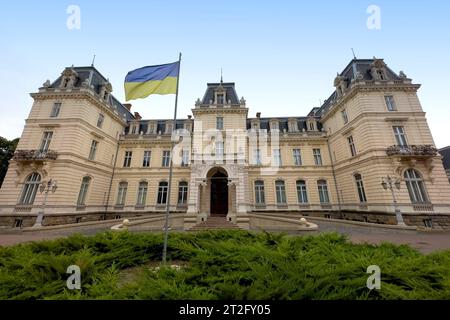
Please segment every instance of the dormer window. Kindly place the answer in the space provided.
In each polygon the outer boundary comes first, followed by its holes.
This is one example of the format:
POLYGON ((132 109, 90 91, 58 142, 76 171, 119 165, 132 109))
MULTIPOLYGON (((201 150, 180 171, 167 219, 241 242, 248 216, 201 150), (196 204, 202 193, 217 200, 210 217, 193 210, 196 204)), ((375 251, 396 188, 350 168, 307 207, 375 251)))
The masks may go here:
POLYGON ((224 94, 220 93, 221 94, 217 94, 217 104, 219 105, 223 105, 225 100, 224 98, 224 94))
POLYGON ((377 73, 379 80, 386 80, 385 74, 384 74, 383 70, 377 70, 377 73))

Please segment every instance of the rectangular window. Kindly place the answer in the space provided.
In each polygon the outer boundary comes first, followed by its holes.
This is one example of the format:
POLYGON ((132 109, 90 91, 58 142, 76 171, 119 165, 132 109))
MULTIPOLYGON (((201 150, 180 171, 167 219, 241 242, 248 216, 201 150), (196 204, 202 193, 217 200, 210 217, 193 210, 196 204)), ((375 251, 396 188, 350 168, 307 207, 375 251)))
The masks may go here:
POLYGON ((359 199, 361 203, 365 203, 367 202, 367 198, 366 196, 363 182, 362 177, 360 174, 355 174, 355 176, 354 176, 357 188, 359 199))
POLYGON ((103 114, 99 114, 97 122, 97 126, 98 128, 102 128, 102 127, 104 120, 104 116, 103 114))
POLYGON ((80 206, 84 206, 90 181, 91 179, 88 177, 84 177, 80 188, 79 196, 77 201, 77 205, 80 206))
POLYGON ((182 161, 181 165, 184 167, 190 166, 189 165, 190 163, 189 150, 182 150, 182 161))
POLYGON ((286 204, 286 196, 285 185, 284 181, 276 181, 276 194, 277 204, 286 204))
POLYGON ((125 154, 123 167, 130 167, 131 163, 132 155, 132 151, 126 151, 125 154))
POLYGON ((406 133, 405 135, 404 127, 402 126, 394 126, 393 129, 397 145, 402 146, 407 146, 406 133))
POLYGON ((264 205, 265 203, 264 183, 263 181, 256 181, 255 184, 255 201, 257 205, 264 205))
POLYGON ((318 190, 320 202, 322 204, 329 204, 329 198, 328 191, 327 182, 322 180, 318 182, 318 190))
POLYGON ((322 163, 321 150, 319 149, 313 149, 313 154, 314 160, 316 165, 322 165, 322 163))
POLYGON ((256 149, 255 151, 254 149, 254 158, 255 162, 254 160, 255 165, 259 166, 262 165, 261 156, 261 151, 260 149, 256 149))
POLYGON ((217 117, 216 120, 216 129, 219 130, 223 130, 224 126, 223 117, 217 117))
POLYGON ((148 151, 144 151, 143 162, 143 167, 148 167, 150 166, 151 158, 151 151, 147 150, 148 151))
POLYGON ((169 167, 170 163, 170 151, 163 151, 162 166, 163 167, 169 167))
POLYGON ((280 149, 274 149, 273 151, 273 155, 274 165, 277 166, 281 166, 282 164, 281 154, 280 149))
POLYGON ((188 183, 186 182, 180 182, 179 184, 178 199, 178 203, 179 205, 183 205, 187 203, 188 189, 188 183))
POLYGON ((220 155, 219 156, 224 154, 224 143, 221 141, 217 141, 215 144, 215 149, 216 155, 220 155))
POLYGON ((222 94, 217 94, 217 104, 222 105, 224 104, 224 95, 222 94))
POLYGON ((394 98, 393 96, 385 96, 385 100, 386 106, 388 111, 397 111, 395 103, 394 98))
POLYGON ((125 182, 121 182, 119 185, 118 191, 117 202, 116 204, 118 205, 122 205, 122 207, 125 203, 126 196, 128 184, 125 182))
POLYGON ((356 154, 356 148, 354 142, 354 140, 352 136, 350 136, 347 138, 351 153, 352 158, 353 157, 356 156, 357 152, 356 154))
POLYGON ((140 182, 139 185, 138 192, 137 203, 135 203, 139 206, 145 206, 146 202, 148 187, 148 183, 146 182, 140 182))
POLYGON ((59 103, 54 103, 54 104, 51 111, 50 117, 58 117, 58 116, 60 112, 61 106, 63 104, 59 103))
POLYGON ((349 123, 348 122, 348 117, 347 113, 345 109, 344 108, 341 112, 344 123, 345 124, 349 123))
POLYGON ((301 166, 302 164, 301 153, 300 149, 293 149, 293 153, 294 165, 297 166, 301 166))
POLYGON ((306 186, 306 182, 304 180, 300 180, 296 182, 297 192, 298 202, 302 204, 308 203, 308 198, 306 186))
POLYGON ((49 148, 53 134, 53 132, 49 131, 44 132, 44 133, 40 148, 41 151, 48 151, 49 149, 49 148))
POLYGON ((166 182, 161 182, 159 185, 158 191, 157 204, 161 205, 167 203, 168 185, 168 183, 166 182))
POLYGON ((95 160, 96 153, 98 144, 98 142, 94 140, 92 140, 91 147, 90 146, 89 160, 95 160))

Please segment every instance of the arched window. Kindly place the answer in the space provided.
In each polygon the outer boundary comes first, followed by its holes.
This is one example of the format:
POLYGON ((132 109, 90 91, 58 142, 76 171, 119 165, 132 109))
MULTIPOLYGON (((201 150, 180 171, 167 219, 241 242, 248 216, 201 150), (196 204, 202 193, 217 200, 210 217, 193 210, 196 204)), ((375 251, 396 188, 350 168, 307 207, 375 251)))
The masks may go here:
POLYGON ((429 202, 425 189, 423 181, 420 175, 417 170, 411 169, 407 169, 404 174, 404 178, 406 183, 410 198, 412 203, 424 203, 429 202))
POLYGON ((163 181, 159 183, 158 191, 157 204, 165 204, 167 203, 168 187, 168 182, 163 181))
POLYGON ((137 203, 135 203, 139 206, 144 206, 146 205, 146 201, 148 188, 148 183, 145 181, 141 181, 139 184, 138 188, 137 203))
POLYGON ((178 203, 179 205, 183 205, 187 203, 188 191, 188 184, 186 181, 182 181, 179 183, 178 196, 178 203))
POLYGON ((78 206, 84 206, 89 186, 91 179, 89 176, 85 176, 82 181, 78 198, 77 203, 78 206))
POLYGON ((355 174, 354 177, 356 183, 359 199, 361 203, 363 203, 367 202, 367 198, 365 192, 364 186, 361 174, 355 174))
POLYGON ((276 190, 276 194, 277 204, 286 204, 286 197, 285 182, 281 180, 277 180, 275 184, 276 190))
POLYGON ((264 181, 259 180, 254 182, 256 183, 254 184, 255 188, 255 202, 257 205, 261 205, 265 204, 265 200, 264 185, 264 181))
POLYGON ((327 181, 325 180, 319 180, 317 181, 319 197, 321 205, 322 204, 329 204, 329 196, 328 192, 327 181))
POLYGON ((20 199, 19 204, 26 205, 32 205, 34 202, 37 191, 38 190, 41 179, 41 177, 38 173, 34 172, 28 176, 23 187, 22 192, 20 199))
POLYGON ((303 180, 299 180, 297 181, 296 182, 297 192, 298 202, 304 204, 304 203, 308 203, 308 198, 306 186, 306 182, 303 180))
POLYGON ((117 199, 117 203, 115 204, 123 206, 125 203, 128 184, 127 182, 120 182, 119 185, 117 199))

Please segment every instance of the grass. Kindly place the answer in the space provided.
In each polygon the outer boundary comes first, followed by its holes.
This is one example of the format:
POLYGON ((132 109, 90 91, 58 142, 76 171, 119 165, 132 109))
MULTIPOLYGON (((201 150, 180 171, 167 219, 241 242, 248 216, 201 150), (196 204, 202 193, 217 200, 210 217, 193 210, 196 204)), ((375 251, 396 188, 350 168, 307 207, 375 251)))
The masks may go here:
POLYGON ((352 244, 344 236, 333 233, 310 236, 294 237, 283 234, 253 233, 239 230, 195 233, 172 233, 169 238, 168 259, 182 268, 178 271, 168 266, 159 268, 162 249, 162 235, 153 233, 106 232, 90 237, 76 235, 62 239, 22 244, 11 247, 0 247, 0 299, 262 299, 267 300, 290 299, 450 299, 450 251, 424 255, 405 245, 399 246, 387 243, 377 246, 366 244, 352 244), (81 290, 70 290, 66 288, 67 270, 68 265, 78 265, 81 269, 81 290), (369 290, 366 285, 368 275, 365 271, 369 265, 378 265, 381 270, 381 290, 369 290))

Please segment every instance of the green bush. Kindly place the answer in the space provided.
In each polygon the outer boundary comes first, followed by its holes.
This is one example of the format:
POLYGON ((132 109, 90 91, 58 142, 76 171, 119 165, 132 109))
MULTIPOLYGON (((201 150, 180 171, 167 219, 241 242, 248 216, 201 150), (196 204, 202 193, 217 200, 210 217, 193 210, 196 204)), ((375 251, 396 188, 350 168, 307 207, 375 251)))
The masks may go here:
POLYGON ((285 234, 257 233, 242 231, 217 231, 196 233, 172 233, 169 238, 168 249, 169 263, 181 265, 181 269, 176 270, 167 266, 159 268, 163 243, 163 234, 151 233, 106 232, 90 237, 78 235, 56 240, 36 242, 9 247, 0 247, 0 299, 265 299, 269 300, 288 299, 450 299, 450 251, 424 255, 409 247, 385 243, 381 245, 353 244, 342 235, 331 233, 314 236, 289 236, 285 234), (68 265, 78 265, 81 270, 81 290, 70 290, 66 288, 67 270, 68 265), (369 290, 366 286, 368 275, 366 271, 369 265, 378 265, 381 270, 381 290, 369 290))

